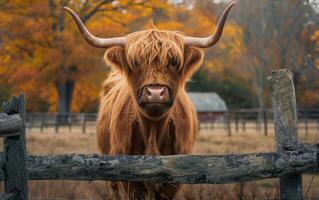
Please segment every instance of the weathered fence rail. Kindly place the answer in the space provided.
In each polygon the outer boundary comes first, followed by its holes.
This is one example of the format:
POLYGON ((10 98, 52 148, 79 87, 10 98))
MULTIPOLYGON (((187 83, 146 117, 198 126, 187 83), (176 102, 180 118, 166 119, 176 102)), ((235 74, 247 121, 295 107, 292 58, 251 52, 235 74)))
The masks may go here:
POLYGON ((202 183, 221 184, 257 180, 267 178, 272 178, 279 177, 288 173, 304 172, 311 173, 318 173, 317 158, 317 154, 315 149, 311 150, 294 154, 286 154, 279 156, 275 153, 260 153, 236 155, 185 155, 163 156, 114 156, 82 155, 74 154, 68 155, 46 156, 28 156, 27 161, 29 180, 90 180, 138 181, 167 182, 194 184, 202 183))
POLYGON ((5 135, 5 150, 0 157, 0 181, 4 181, 6 194, 2 194, 2 199, 27 199, 27 180, 96 180, 164 182, 194 184, 203 183, 220 184, 280 177, 280 199, 303 199, 301 173, 319 174, 318 144, 305 144, 298 141, 297 118, 295 95, 291 72, 287 70, 280 70, 272 72, 269 82, 272 96, 276 135, 277 152, 269 153, 263 153, 220 155, 183 155, 161 156, 135 156, 121 155, 111 156, 71 154, 67 155, 27 156, 25 151, 24 108, 24 98, 21 94, 19 98, 14 97, 12 101, 4 105, 5 115, 1 113, 0 124, 7 124, 0 128, 0 136, 5 135))

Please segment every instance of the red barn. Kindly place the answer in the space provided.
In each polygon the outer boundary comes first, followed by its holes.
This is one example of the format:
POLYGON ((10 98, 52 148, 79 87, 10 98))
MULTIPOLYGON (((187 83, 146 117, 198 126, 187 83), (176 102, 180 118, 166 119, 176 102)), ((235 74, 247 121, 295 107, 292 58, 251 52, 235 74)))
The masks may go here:
POLYGON ((191 99, 196 109, 198 117, 199 122, 204 123, 208 123, 208 122, 212 123, 221 118, 222 118, 227 111, 227 107, 225 102, 217 93, 213 92, 188 92, 188 95, 191 99))

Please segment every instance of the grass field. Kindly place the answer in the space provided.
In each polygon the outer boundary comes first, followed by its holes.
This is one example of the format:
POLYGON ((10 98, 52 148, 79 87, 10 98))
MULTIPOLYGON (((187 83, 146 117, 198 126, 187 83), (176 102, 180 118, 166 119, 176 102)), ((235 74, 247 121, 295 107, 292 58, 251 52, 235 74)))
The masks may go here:
MULTIPOLYGON (((270 133, 268 136, 264 136, 260 133, 251 131, 245 133, 241 132, 235 133, 232 137, 228 137, 226 132, 221 130, 219 131, 201 130, 197 138, 194 148, 194 154, 220 154, 237 153, 268 152, 275 151, 275 143, 274 134, 270 133)), ((217 185, 200 184, 202 185, 185 185, 176 198, 178 200, 215 199, 278 199, 278 179, 269 179, 265 180, 237 184, 217 185)), ((28 154, 52 154, 75 153, 98 153, 94 129, 90 128, 86 134, 76 133, 70 133, 65 130, 61 129, 58 134, 46 132, 48 133, 31 132, 27 133, 27 148, 28 154)), ((86 181, 30 181, 29 186, 29 191, 30 199, 35 199, 52 200, 57 199, 61 200, 68 199, 90 199, 94 200, 107 199, 113 199, 110 191, 107 186, 107 183, 102 181, 94 181, 90 182, 86 181)), ((319 176, 304 175, 303 179, 304 193, 307 199, 319 199, 319 176)), ((318 131, 313 131, 306 136, 301 133, 300 140, 308 142, 318 142, 319 136, 318 131)))

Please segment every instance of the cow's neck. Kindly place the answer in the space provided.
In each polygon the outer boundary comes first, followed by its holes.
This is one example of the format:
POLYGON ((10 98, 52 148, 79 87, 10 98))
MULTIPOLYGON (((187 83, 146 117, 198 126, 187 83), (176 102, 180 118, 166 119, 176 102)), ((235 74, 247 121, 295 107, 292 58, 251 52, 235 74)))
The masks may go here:
POLYGON ((163 136, 167 133, 168 129, 169 116, 164 117, 158 121, 154 121, 147 118, 143 116, 140 116, 139 119, 140 119, 141 129, 143 137, 143 141, 145 145, 145 154, 155 155, 159 155, 160 154, 159 147, 161 143, 163 136))

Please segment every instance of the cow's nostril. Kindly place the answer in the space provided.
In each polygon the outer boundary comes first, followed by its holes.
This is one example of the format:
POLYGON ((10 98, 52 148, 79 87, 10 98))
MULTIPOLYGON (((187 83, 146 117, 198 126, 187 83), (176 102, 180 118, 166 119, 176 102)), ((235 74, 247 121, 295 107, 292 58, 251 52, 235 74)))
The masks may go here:
POLYGON ((164 96, 165 89, 163 87, 162 90, 160 94, 160 96, 164 96))
POLYGON ((152 96, 152 90, 151 92, 150 88, 147 87, 146 90, 146 96, 152 96))

